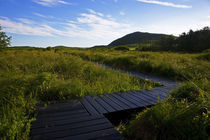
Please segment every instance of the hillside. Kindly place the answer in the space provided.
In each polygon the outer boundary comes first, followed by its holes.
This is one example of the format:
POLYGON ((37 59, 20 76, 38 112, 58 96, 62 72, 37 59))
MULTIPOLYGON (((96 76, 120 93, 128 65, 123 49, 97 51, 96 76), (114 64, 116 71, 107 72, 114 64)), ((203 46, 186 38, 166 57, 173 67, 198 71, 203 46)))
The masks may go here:
POLYGON ((125 45, 130 44, 141 43, 142 41, 149 40, 153 40, 160 39, 162 37, 168 36, 164 34, 145 33, 143 32, 133 32, 135 33, 128 34, 124 36, 121 38, 115 40, 108 45, 109 46, 114 46, 125 45))

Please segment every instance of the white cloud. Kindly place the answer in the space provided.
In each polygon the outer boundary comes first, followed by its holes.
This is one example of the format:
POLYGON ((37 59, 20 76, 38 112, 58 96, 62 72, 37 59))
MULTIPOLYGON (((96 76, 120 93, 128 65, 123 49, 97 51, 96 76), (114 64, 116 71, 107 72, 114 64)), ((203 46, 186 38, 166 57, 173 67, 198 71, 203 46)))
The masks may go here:
POLYGON ((103 40, 105 39, 110 41, 114 38, 116 38, 120 37, 124 34, 130 33, 131 31, 135 30, 131 25, 124 23, 115 21, 115 19, 104 16, 102 16, 96 12, 92 10, 87 10, 90 12, 80 14, 80 16, 73 20, 69 20, 69 21, 64 23, 60 23, 58 24, 62 24, 62 29, 61 29, 57 27, 53 27, 49 25, 51 23, 45 24, 47 23, 41 23, 21 18, 18 18, 18 20, 12 20, 8 18, 2 17, 0 17, 0 23, 2 26, 4 31, 11 33, 27 35, 46 36, 58 36, 73 37, 71 38, 77 37, 85 39, 97 40, 98 41, 103 40))
POLYGON ((8 18, 4 17, 0 17, 0 23, 3 28, 4 31, 11 33, 27 35, 31 35, 44 36, 53 36, 53 32, 51 31, 55 31, 55 30, 51 28, 47 25, 36 25, 35 27, 34 23, 36 22, 31 21, 29 25, 29 23, 27 19, 19 18, 18 21, 13 21, 8 18))
POLYGON ((206 17, 210 19, 210 16, 208 16, 206 17))
POLYGON ((122 15, 122 16, 126 14, 124 13, 126 12, 120 11, 120 15, 122 15))
POLYGON ((53 16, 40 14, 41 13, 34 12, 33 14, 36 16, 44 18, 55 18, 53 16))
POLYGON ((98 15, 101 16, 105 16, 103 14, 99 12, 95 12, 95 11, 91 9, 86 9, 92 14, 98 15))
POLYGON ((35 23, 31 20, 23 18, 18 18, 16 19, 23 23, 27 24, 31 24, 35 23))
POLYGON ((181 8, 192 8, 192 6, 184 5, 175 4, 170 2, 166 2, 155 0, 136 0, 140 2, 141 2, 154 4, 166 6, 170 7, 181 8))
POLYGON ((41 5, 46 6, 54 6, 59 4, 70 5, 71 5, 71 3, 61 0, 31 0, 34 2, 41 5))

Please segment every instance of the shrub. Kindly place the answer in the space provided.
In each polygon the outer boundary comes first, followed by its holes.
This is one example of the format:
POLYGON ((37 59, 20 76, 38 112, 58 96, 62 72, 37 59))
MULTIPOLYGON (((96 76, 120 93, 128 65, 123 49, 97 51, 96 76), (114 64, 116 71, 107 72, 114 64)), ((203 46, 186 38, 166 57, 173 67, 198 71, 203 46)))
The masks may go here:
POLYGON ((203 91, 197 87, 192 83, 191 82, 187 82, 185 83, 177 89, 174 91, 173 91, 171 95, 173 96, 171 97, 177 98, 175 99, 181 100, 185 99, 190 102, 194 102, 198 100, 200 98, 198 97, 203 97, 204 95, 204 91, 203 91))
POLYGON ((131 121, 130 123, 124 131, 125 136, 129 139, 143 140, 147 140, 149 139, 154 140, 161 139, 159 140, 176 139, 203 139, 203 140, 208 138, 208 134, 207 130, 209 123, 209 113, 207 110, 208 105, 206 105, 206 101, 200 100, 191 104, 190 104, 184 100, 179 101, 173 100, 175 99, 171 99, 163 102, 138 114, 135 120, 131 121))

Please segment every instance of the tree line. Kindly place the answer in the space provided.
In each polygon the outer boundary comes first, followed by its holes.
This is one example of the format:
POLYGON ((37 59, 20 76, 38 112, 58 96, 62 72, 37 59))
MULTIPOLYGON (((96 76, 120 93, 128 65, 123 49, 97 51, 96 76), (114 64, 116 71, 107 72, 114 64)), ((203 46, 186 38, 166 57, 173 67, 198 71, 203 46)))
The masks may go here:
POLYGON ((208 27, 204 27, 203 29, 194 31, 192 30, 186 33, 183 33, 178 37, 171 35, 160 38, 162 39, 156 40, 151 40, 147 42, 147 46, 144 45, 146 44, 139 44, 139 50, 142 51, 170 51, 189 52, 193 52, 191 53, 201 52, 205 50, 210 49, 210 28, 208 27))

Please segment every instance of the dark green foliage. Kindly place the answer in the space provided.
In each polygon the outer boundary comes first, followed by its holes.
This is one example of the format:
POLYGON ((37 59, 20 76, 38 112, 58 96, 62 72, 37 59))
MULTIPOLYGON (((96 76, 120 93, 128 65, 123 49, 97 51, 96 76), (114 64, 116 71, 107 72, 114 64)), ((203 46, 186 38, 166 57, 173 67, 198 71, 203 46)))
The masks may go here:
POLYGON ((177 99, 180 100, 185 99, 189 102, 194 102, 200 97, 204 96, 204 94, 202 90, 197 87, 193 84, 189 82, 187 82, 185 83, 173 92, 172 91, 172 96, 177 99))
POLYGON ((210 122, 209 117, 208 105, 209 105, 208 101, 202 99, 190 104, 184 100, 178 101, 175 99, 169 99, 151 108, 147 109, 143 112, 137 115, 136 119, 130 122, 130 124, 124 130, 124 134, 127 139, 140 140, 166 140, 170 139, 174 140, 181 139, 188 139, 195 140, 199 139, 204 140, 208 139, 208 133, 207 129, 210 122))
POLYGON ((11 37, 8 37, 5 32, 1 32, 2 29, 0 25, 0 49, 3 48, 5 48, 9 46, 10 44, 11 37))
POLYGON ((112 42, 107 46, 115 46, 126 45, 131 44, 140 43, 147 40, 155 40, 165 36, 166 36, 168 35, 160 34, 147 33, 139 32, 136 32, 129 34, 112 42))
POLYGON ((210 49, 210 31, 209 27, 205 27, 202 29, 197 31, 193 31, 191 30, 187 33, 188 34, 184 33, 177 39, 177 43, 179 47, 177 48, 179 52, 180 51, 195 52, 200 52, 207 49, 210 49))
POLYGON ((190 30, 188 33, 184 33, 179 36, 180 37, 170 36, 164 36, 157 40, 153 40, 149 42, 144 42, 138 45, 137 47, 139 51, 166 51, 181 52, 185 52, 196 53, 201 52, 207 49, 210 49, 210 31, 209 27, 204 27, 203 29, 195 31, 190 30))
POLYGON ((128 51, 129 51, 129 48, 125 47, 117 47, 113 49, 115 49, 115 50, 128 51))
POLYGON ((206 60, 206 61, 210 61, 210 52, 205 52, 207 53, 204 53, 198 56, 197 59, 206 60))

